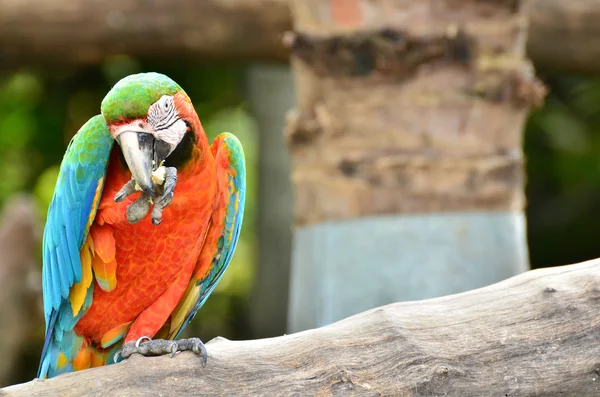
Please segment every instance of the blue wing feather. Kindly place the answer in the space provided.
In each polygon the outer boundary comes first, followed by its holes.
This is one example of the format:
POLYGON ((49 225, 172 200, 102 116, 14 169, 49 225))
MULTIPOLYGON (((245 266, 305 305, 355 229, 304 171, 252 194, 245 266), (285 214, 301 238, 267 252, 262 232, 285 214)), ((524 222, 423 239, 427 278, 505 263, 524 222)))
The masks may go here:
MULTIPOLYGON (((76 281, 74 282, 80 282, 82 275, 82 270, 79 253, 80 249, 77 239, 75 235, 75 231, 69 227, 65 227, 65 231, 70 265, 70 272, 68 278, 76 281)), ((67 226, 73 224, 72 215, 71 217, 71 212, 68 208, 64 209, 65 215, 65 222, 67 226)))
MULTIPOLYGON (((70 357, 73 353, 72 345, 64 344, 75 337, 72 330, 78 319, 83 314, 84 310, 74 317, 67 297, 73 284, 80 281, 82 277, 80 250, 87 236, 87 228, 90 215, 96 213, 98 202, 93 206, 97 191, 101 192, 111 149, 114 142, 102 117, 98 115, 90 119, 71 140, 62 162, 52 201, 49 207, 42 245, 43 264, 42 279, 46 325, 46 338, 37 377, 53 376, 58 369, 52 367, 59 351, 70 357)), ((83 307, 90 307, 92 298, 91 287, 83 307)))

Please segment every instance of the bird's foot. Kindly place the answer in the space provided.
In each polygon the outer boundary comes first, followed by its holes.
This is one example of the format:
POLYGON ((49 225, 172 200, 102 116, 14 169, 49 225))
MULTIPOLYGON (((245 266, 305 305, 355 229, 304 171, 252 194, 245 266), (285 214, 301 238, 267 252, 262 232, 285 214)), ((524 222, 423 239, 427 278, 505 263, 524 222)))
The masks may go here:
POLYGON ((158 226, 162 221, 162 213, 163 209, 167 207, 171 202, 173 198, 174 194, 174 190, 177 182, 177 169, 174 167, 166 167, 165 169, 163 185, 163 193, 160 197, 155 200, 154 205, 152 211, 152 221, 153 225, 158 226))
POLYGON ((129 224, 135 224, 142 220, 148 213, 150 209, 152 201, 150 196, 143 191, 139 198, 128 206, 126 211, 127 219, 129 224))
MULTIPOLYGON (((142 220, 148 213, 152 206, 152 221, 153 225, 158 226, 162 221, 162 212, 172 201, 175 187, 177 183, 177 169, 174 167, 166 167, 162 166, 153 173, 153 180, 156 190, 163 193, 158 197, 154 198, 143 192, 137 200, 130 204, 127 208, 127 219, 130 224, 135 224, 142 220)), ((119 191, 114 198, 114 202, 121 202, 130 195, 140 191, 136 181, 131 178, 119 191)))
POLYGON ((120 355, 124 360, 135 354, 140 354, 144 356, 157 356, 169 354, 172 358, 177 352, 186 351, 191 351, 202 357, 203 366, 205 366, 207 361, 207 350, 202 341, 198 338, 194 338, 175 340, 168 340, 158 339, 154 340, 148 337, 144 336, 133 342, 128 342, 124 344, 122 349, 115 354, 114 360, 116 363, 120 355))
POLYGON ((133 178, 124 185, 123 186, 115 196, 114 199, 115 202, 122 202, 125 198, 134 193, 137 191, 136 186, 136 182, 133 178))

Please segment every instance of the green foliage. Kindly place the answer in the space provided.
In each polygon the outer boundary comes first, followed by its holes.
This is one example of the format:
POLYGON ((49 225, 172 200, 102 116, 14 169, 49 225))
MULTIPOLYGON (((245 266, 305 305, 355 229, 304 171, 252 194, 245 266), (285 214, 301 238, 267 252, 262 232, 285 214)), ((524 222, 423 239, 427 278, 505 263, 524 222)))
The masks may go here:
POLYGON ((51 166, 42 172, 35 185, 33 191, 38 200, 40 211, 41 211, 40 216, 45 220, 47 210, 51 202, 56 182, 58 178, 60 166, 56 164, 55 166, 51 166))
POLYGON ((600 78, 586 78, 561 75, 545 77, 552 90, 543 108, 533 113, 527 126, 525 138, 525 149, 527 161, 528 183, 527 192, 528 206, 527 211, 530 254, 533 266, 538 267, 572 263, 600 256, 596 235, 600 223, 597 215, 600 211, 600 78))
POLYGON ((29 144, 35 137, 38 125, 35 115, 35 110, 39 103, 43 90, 40 80, 34 74, 24 73, 16 73, 0 79, 0 169, 2 169, 2 178, 0 178, 0 206, 8 196, 18 191, 26 189, 35 171, 31 166, 36 164, 37 156, 29 151, 29 144))

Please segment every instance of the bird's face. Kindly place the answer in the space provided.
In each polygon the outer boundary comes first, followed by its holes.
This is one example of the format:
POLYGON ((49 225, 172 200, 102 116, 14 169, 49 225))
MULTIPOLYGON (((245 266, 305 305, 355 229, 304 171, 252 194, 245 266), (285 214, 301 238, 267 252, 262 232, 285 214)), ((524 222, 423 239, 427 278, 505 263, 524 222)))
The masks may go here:
POLYGON ((111 134, 120 147, 128 167, 136 181, 144 192, 153 197, 157 196, 152 182, 152 174, 174 150, 181 141, 188 130, 187 124, 182 118, 178 110, 174 96, 170 95, 164 95, 149 106, 146 117, 140 117, 124 123, 116 123, 109 126, 111 134))

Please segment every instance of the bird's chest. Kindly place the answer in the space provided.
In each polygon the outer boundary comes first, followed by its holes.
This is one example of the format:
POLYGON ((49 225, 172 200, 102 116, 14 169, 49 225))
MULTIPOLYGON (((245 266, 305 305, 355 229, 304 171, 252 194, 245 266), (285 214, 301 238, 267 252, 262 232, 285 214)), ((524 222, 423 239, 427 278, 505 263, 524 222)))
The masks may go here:
POLYGON ((115 229, 116 258, 119 265, 117 269, 117 278, 124 279, 131 277, 147 277, 158 281, 166 278, 175 277, 181 269, 196 261, 200 252, 202 241, 212 210, 212 205, 211 201, 203 202, 191 198, 184 202, 175 200, 163 213, 163 222, 157 226, 153 225, 148 216, 136 225, 129 225, 115 229))
MULTIPOLYGON (((150 214, 141 221, 133 225, 122 222, 116 225, 114 233, 116 247, 117 271, 117 279, 124 280, 146 278, 148 283, 163 283, 177 276, 179 272, 194 265, 199 255, 209 219, 214 209, 214 196, 216 185, 208 183, 203 186, 184 184, 177 188, 172 202, 163 212, 163 220, 161 224, 156 226, 152 224, 150 214)), ((125 207, 120 209, 125 212, 125 207)))
POLYGON ((108 180, 102 200, 98 217, 101 221, 112 225, 114 232, 117 267, 117 296, 129 289, 140 289, 151 300, 162 293, 181 272, 191 272, 199 256, 209 220, 214 210, 217 187, 215 178, 204 173, 191 176, 183 174, 179 177, 171 204, 163 210, 162 223, 156 226, 152 224, 150 213, 137 224, 128 224, 126 214, 127 206, 138 197, 134 197, 117 204, 112 199, 124 180, 108 180))
MULTIPOLYGON (((152 225, 150 213, 137 224, 129 224, 125 215, 126 208, 134 199, 117 204, 112 201, 102 202, 95 221, 109 225, 112 229, 115 243, 116 277, 116 288, 109 292, 94 288, 93 305, 78 326, 81 333, 98 340, 109 330, 119 325, 134 320, 137 316, 160 298, 175 282, 179 278, 190 278, 202 249, 208 224, 215 207, 216 184, 213 178, 202 178, 198 180, 181 178, 171 203, 163 212, 163 222, 157 226, 152 225)), ((102 200, 112 200, 113 190, 109 184, 102 200)))

